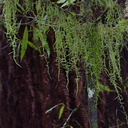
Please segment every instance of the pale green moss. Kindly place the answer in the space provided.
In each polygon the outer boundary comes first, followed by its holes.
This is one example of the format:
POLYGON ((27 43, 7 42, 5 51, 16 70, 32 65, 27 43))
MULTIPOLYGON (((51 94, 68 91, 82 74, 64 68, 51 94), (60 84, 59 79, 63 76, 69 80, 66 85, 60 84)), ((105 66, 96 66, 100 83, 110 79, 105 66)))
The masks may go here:
MULTIPOLYGON (((30 23, 31 30, 36 30, 36 36, 40 38, 41 40, 45 40, 45 45, 42 44, 42 46, 46 52, 44 56, 48 58, 50 53, 48 45, 46 41, 46 36, 48 29, 50 26, 54 29, 55 33, 56 40, 54 45, 54 49, 57 55, 56 59, 59 67, 61 64, 66 71, 67 80, 67 84, 69 82, 68 75, 70 71, 74 70, 76 73, 76 78, 77 84, 80 77, 78 63, 83 61, 84 65, 85 71, 87 78, 92 80, 94 85, 87 85, 94 89, 95 89, 97 93, 97 97, 100 90, 99 83, 100 75, 103 69, 108 74, 111 83, 114 87, 117 94, 121 105, 122 103, 122 97, 119 92, 120 89, 116 81, 120 81, 122 84, 122 79, 120 75, 121 68, 120 67, 120 61, 121 55, 120 57, 121 48, 126 45, 123 43, 124 35, 128 30, 127 20, 123 19, 121 7, 111 0, 106 1, 96 0, 91 0, 89 6, 94 4, 99 5, 99 3, 102 7, 102 11, 105 12, 107 8, 109 10, 106 14, 106 22, 104 25, 101 21, 101 17, 100 16, 97 18, 99 22, 97 23, 91 19, 89 16, 93 15, 91 11, 87 12, 88 16, 86 14, 86 9, 84 6, 80 6, 80 17, 74 13, 70 11, 65 10, 59 7, 54 3, 53 3, 48 0, 42 0, 44 1, 39 0, 33 4, 31 0, 25 0, 23 8, 24 8, 26 14, 31 11, 34 16, 34 23, 37 24, 33 27, 30 23), (36 13, 32 10, 34 4, 36 8, 36 13), (106 63, 105 59, 107 59, 109 64, 106 69, 106 63), (43 33, 44 38, 41 37, 43 33), (87 17, 82 16, 85 14, 87 17), (83 18, 85 21, 87 22, 83 22, 83 18)), ((19 2, 19 0, 4 0, 4 6, 3 10, 5 27, 6 27, 7 31, 6 35, 12 47, 13 57, 15 60, 16 56, 17 40, 18 40, 16 36, 17 32, 16 14, 17 10, 17 5, 19 2)), ((77 85, 77 92, 78 90, 78 83, 77 85)), ((127 35, 125 38, 127 39, 127 35)))

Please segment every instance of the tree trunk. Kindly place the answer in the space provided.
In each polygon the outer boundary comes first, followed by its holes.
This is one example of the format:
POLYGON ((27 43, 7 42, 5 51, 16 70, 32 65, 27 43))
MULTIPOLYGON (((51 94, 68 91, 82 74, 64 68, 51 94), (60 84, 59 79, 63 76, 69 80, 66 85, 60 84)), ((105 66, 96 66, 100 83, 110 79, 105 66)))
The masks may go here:
MULTIPOLYGON (((80 61, 77 66, 79 67, 80 77, 77 84, 76 79, 77 77, 74 71, 69 71, 69 79, 67 79, 66 73, 65 69, 61 65, 58 69, 58 64, 56 60, 56 52, 54 51, 55 35, 54 31, 50 26, 50 30, 47 34, 47 40, 49 44, 51 53, 49 58, 45 58, 44 56, 40 56, 39 52, 29 47, 28 48, 25 55, 20 68, 14 61, 12 55, 12 50, 10 45, 7 41, 6 35, 0 31, 0 128, 62 128, 66 127, 81 128, 91 128, 90 119, 94 117, 90 117, 89 110, 90 107, 88 101, 87 84, 85 72, 83 65, 80 61), (65 106, 64 111, 61 118, 59 119, 60 110, 63 105, 65 106), (52 107, 57 106, 54 108, 52 107)), ((123 98, 124 108, 122 108, 118 99, 116 99, 118 93, 114 92, 103 91, 99 93, 97 108, 97 121, 98 126, 92 127, 97 128, 107 128, 111 127, 124 128, 128 127, 126 117, 128 113, 128 105, 127 100, 128 96, 126 92, 123 91, 120 92, 123 98), (124 109, 126 113, 123 113, 124 109)), ((128 52, 126 48, 123 48, 121 55, 121 75, 123 79, 123 83, 118 83, 120 88, 124 91, 124 85, 126 85, 126 91, 128 90, 127 80, 128 72, 127 68, 128 66, 128 55, 127 57, 128 52)), ((113 90, 113 86, 112 86, 106 73, 103 71, 101 74, 99 82, 113 90)), ((4 26, 0 26, 0 29, 4 30, 4 26)), ((24 27, 20 29, 23 30, 24 27)), ((107 62, 107 56, 106 59, 107 62)))
POLYGON ((38 52, 30 48, 27 49, 27 52, 21 64, 22 68, 16 65, 13 59, 12 60, 11 48, 8 43, 4 34, 0 33, 1 40, 0 43, 0 56, 1 64, 0 75, 1 83, 0 98, 1 114, 0 112, 1 117, 0 124, 2 128, 36 128, 34 127, 43 128, 48 128, 61 127, 64 123, 72 125, 74 127, 79 127, 78 123, 83 127, 88 128, 88 122, 87 95, 85 83, 85 75, 83 72, 82 66, 80 66, 81 78, 79 81, 79 87, 78 94, 76 94, 76 83, 75 79, 76 77, 75 72, 71 72, 69 76, 69 86, 68 84, 69 91, 67 88, 67 81, 65 72, 62 67, 58 70, 58 66, 56 60, 56 54, 53 49, 53 45, 55 41, 55 37, 53 29, 50 29, 47 39, 49 43, 51 51, 51 56, 47 61, 44 57, 40 57, 38 52), (64 112, 61 119, 59 121, 58 117, 60 106, 57 107, 51 111, 49 113, 45 114, 46 111, 59 103, 63 103, 66 107, 65 106, 64 112), (71 117, 68 120, 68 116, 72 113, 71 117), (76 108, 77 110, 73 112, 76 108))

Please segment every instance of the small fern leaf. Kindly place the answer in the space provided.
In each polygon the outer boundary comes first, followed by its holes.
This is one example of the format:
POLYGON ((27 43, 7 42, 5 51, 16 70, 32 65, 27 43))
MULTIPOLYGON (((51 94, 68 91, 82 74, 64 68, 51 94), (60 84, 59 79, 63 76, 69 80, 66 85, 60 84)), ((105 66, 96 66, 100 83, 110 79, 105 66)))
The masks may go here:
POLYGON ((23 35, 23 38, 21 42, 21 51, 20 60, 21 62, 23 58, 27 49, 28 35, 28 29, 26 25, 23 35))

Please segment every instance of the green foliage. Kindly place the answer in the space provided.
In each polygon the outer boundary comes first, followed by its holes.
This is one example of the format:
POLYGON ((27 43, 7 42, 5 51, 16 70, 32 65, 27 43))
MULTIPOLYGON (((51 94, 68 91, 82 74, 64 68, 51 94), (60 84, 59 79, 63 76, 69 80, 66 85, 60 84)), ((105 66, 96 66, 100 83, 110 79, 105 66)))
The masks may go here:
POLYGON ((65 105, 62 105, 60 109, 58 119, 60 119, 61 118, 64 111, 65 105))
POLYGON ((33 7, 33 0, 24 0, 24 7, 25 5, 24 13, 26 13, 26 14, 31 11, 32 11, 33 7))
POLYGON ((23 38, 21 42, 21 51, 20 60, 21 62, 23 58, 27 49, 28 37, 28 29, 26 25, 24 32, 23 37, 23 38))
POLYGON ((77 0, 60 0, 56 2, 59 4, 64 4, 60 7, 64 7, 72 4, 77 0))
POLYGON ((34 44, 29 41, 26 43, 32 48, 35 50, 39 51, 40 53, 40 49, 34 45, 34 44))
POLYGON ((7 29, 6 35, 8 39, 8 40, 10 43, 12 47, 13 57, 15 61, 16 57, 16 53, 17 41, 17 36, 16 38, 17 30, 16 32, 17 28, 16 20, 17 20, 16 16, 17 8, 17 2, 18 4, 19 0, 10 0, 12 1, 8 0, 3 0, 4 5, 3 9, 4 21, 5 26, 7 29))
POLYGON ((42 43, 42 45, 45 49, 49 58, 50 54, 50 50, 46 37, 47 39, 46 35, 40 33, 39 37, 40 35, 40 39, 42 43))
POLYGON ((60 103, 56 105, 46 111, 45 114, 49 113, 51 111, 57 107, 61 105, 60 111, 59 112, 58 119, 60 119, 61 118, 64 111, 65 105, 64 103, 60 103))
POLYGON ((98 86, 96 87, 100 89, 99 90, 103 91, 112 92, 114 91, 112 90, 108 87, 101 84, 97 84, 98 86))
POLYGON ((61 118, 64 111, 65 105, 66 104, 60 103, 56 105, 51 108, 44 113, 46 114, 51 111, 57 107, 61 105, 59 112, 58 119, 60 119, 61 118))
MULTIPOLYGON (((82 5, 86 4, 84 0, 80 3, 79 1, 73 0, 60 0, 56 3, 48 0, 38 0, 34 3, 33 0, 23 0, 24 5, 20 5, 19 0, 3 0, 4 6, 3 8, 4 22, 6 29, 6 35, 10 44, 12 48, 13 56, 14 60, 16 60, 16 56, 19 39, 18 36, 18 31, 21 25, 23 25, 21 20, 18 24, 17 17, 17 12, 24 15, 22 16, 27 19, 25 25, 29 25, 29 27, 25 27, 22 40, 20 45, 21 49, 20 53, 20 60, 22 61, 26 51, 28 45, 34 49, 37 50, 46 57, 50 57, 50 50, 49 45, 47 41, 47 33, 50 27, 54 28, 56 40, 54 45, 54 49, 57 55, 56 59, 59 66, 62 65, 66 72, 67 84, 69 83, 68 75, 70 71, 75 71, 76 75, 77 90, 76 95, 78 92, 78 82, 80 78, 79 67, 78 68, 79 63, 83 63, 86 75, 87 80, 92 82, 88 82, 88 87, 97 92, 97 98, 101 90, 111 92, 115 90, 121 105, 122 103, 122 97, 120 93, 121 89, 117 83, 118 80, 122 84, 122 79, 120 75, 121 68, 120 67, 120 54, 122 47, 126 47, 126 44, 124 42, 124 34, 127 41, 128 37, 126 34, 128 30, 128 22, 126 19, 122 19, 122 9, 117 3, 112 0, 91 0, 90 5, 102 6, 101 7, 102 14, 95 20, 91 20, 92 13, 90 8, 89 10, 87 7, 89 16, 87 16, 86 8, 82 5), (110 81, 114 88, 114 90, 111 90, 107 87, 103 85, 99 84, 100 75, 104 70, 109 77, 110 81), (72 4, 80 5, 80 14, 77 15, 68 8, 72 4), (28 40, 29 35, 29 31, 33 31, 33 42, 28 40), (105 24, 102 23, 102 15, 106 12, 105 24), (28 23, 29 17, 33 18, 33 22, 28 23), (82 22, 84 18, 86 18, 86 22, 82 22), (107 65, 105 60, 109 60, 107 65), (57 3, 62 5, 60 8, 57 3), (43 53, 41 51, 43 47, 43 53), (65 7, 66 9, 61 8, 65 7), (41 44, 38 43, 41 42, 41 44)), ((64 105, 62 105, 58 118, 60 119, 63 113, 64 109, 64 105)), ((49 112, 57 106, 55 106, 48 111, 49 112)))
MULTIPOLYGON (((35 45, 29 41, 28 40, 28 33, 29 35, 28 31, 28 27, 26 26, 24 30, 23 37, 21 41, 21 49, 20 60, 21 62, 23 58, 27 49, 27 47, 28 45, 35 50, 36 50, 40 52, 40 51, 39 47, 35 45)), ((45 47, 45 46, 44 45, 44 47, 45 47)))

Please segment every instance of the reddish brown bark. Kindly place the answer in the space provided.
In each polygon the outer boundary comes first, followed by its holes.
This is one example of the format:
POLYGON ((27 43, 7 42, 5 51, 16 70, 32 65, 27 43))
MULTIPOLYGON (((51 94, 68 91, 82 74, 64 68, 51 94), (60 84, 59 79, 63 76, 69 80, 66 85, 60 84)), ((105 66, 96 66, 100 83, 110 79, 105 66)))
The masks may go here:
POLYGON ((68 120, 67 125, 69 124, 75 127, 78 127, 78 124, 74 121, 76 121, 83 127, 88 127, 87 96, 86 89, 82 89, 85 87, 85 76, 81 68, 81 79, 79 82, 79 92, 76 96, 76 84, 75 79, 76 77, 75 72, 70 73, 69 80, 70 78, 69 87, 69 92, 67 89, 67 82, 66 75, 64 70, 61 66, 58 80, 58 65, 56 61, 56 54, 54 51, 53 45, 55 41, 55 35, 53 29, 50 29, 48 36, 48 40, 51 52, 50 58, 46 60, 44 57, 40 57, 38 52, 28 47, 27 52, 21 64, 22 68, 21 68, 15 64, 11 54, 8 53, 12 51, 10 47, 2 48, 9 44, 8 43, 4 34, 0 32, 1 40, 1 47, 0 56, 1 64, 0 68, 1 76, 1 83, 2 87, 1 94, 1 124, 2 128, 8 128, 6 127, 15 128, 36 128, 34 127, 42 128, 46 128, 61 127, 68 117, 71 112, 72 111, 68 109, 73 109, 78 108, 76 112, 70 117, 72 118, 68 120), (46 111, 55 105, 60 103, 64 103, 66 107, 62 117, 59 121, 58 119, 59 109, 61 107, 58 107, 49 112, 50 113, 45 114, 46 111), (47 68, 47 62, 49 62, 47 68), (49 66, 49 71, 47 70, 49 66))
MULTIPOLYGON (((65 122, 69 125, 71 125, 75 128, 79 128, 78 123, 80 124, 82 128, 89 128, 88 102, 87 92, 86 77, 82 62, 77 65, 80 69, 80 73, 81 77, 78 83, 78 94, 76 94, 76 75, 74 71, 69 72, 69 80, 68 91, 67 88, 67 80, 65 70, 61 65, 60 67, 59 80, 58 77, 58 64, 56 60, 56 54, 54 50, 53 46, 55 42, 55 33, 51 27, 48 33, 47 38, 50 48, 51 53, 50 58, 46 59, 44 57, 40 57, 38 52, 29 47, 28 48, 25 56, 21 64, 22 68, 16 65, 13 59, 12 59, 11 48, 3 32, 0 32, 0 128, 58 128, 62 127, 65 122), (58 121, 58 117, 60 106, 57 107, 51 111, 49 113, 45 114, 46 111, 59 103, 64 103, 66 107, 63 114, 61 119, 58 121), (77 109, 72 115, 70 119, 66 122, 67 119, 72 111, 71 110, 77 109)), ((115 99, 118 95, 115 93, 102 91, 104 92, 100 92, 100 96, 98 100, 98 128, 105 128, 114 127, 127 128, 125 117, 122 113, 122 109, 118 100, 119 99, 115 99)), ((125 85, 126 81, 125 80, 128 75, 128 69, 127 71, 128 63, 128 52, 126 48, 123 48, 121 55, 121 74, 125 85)), ((113 86, 110 84, 108 76, 103 72, 101 75, 100 83, 113 89, 113 86)), ((125 92, 122 91, 123 100, 126 111, 128 115, 128 108, 127 99, 128 97, 125 92)), ((121 83, 119 86, 123 89, 124 87, 121 83)), ((98 16, 95 14, 94 18, 98 16)), ((2 26, 1 29, 5 29, 2 26)), ((22 31, 24 28, 21 27, 22 31)))

